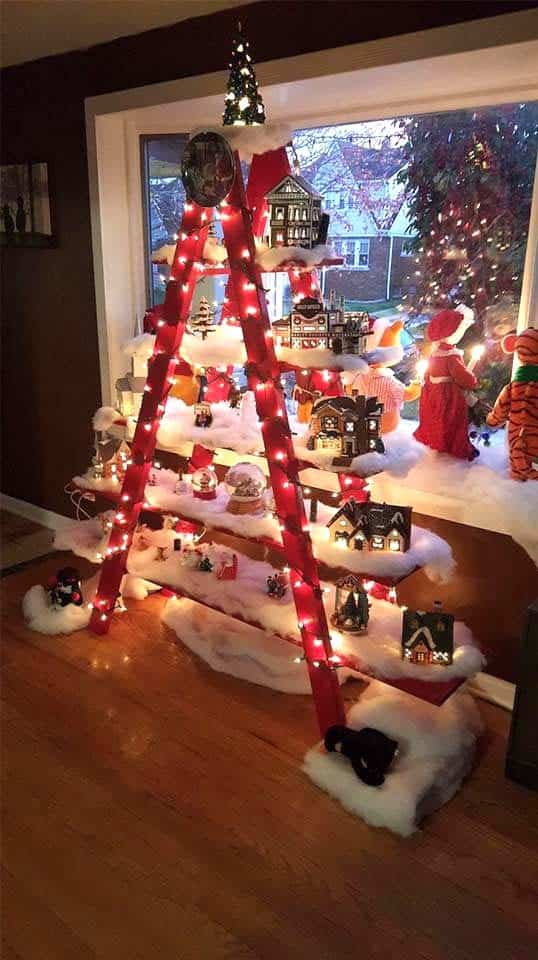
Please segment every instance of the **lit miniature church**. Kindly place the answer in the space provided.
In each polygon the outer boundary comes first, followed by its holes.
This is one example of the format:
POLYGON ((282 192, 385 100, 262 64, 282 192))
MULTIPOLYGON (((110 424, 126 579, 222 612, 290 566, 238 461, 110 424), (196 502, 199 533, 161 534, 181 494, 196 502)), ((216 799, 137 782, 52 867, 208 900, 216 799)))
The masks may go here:
POLYGON ((434 612, 414 611, 406 608, 403 613, 402 630, 402 657, 409 662, 423 665, 434 664, 447 665, 453 662, 453 648, 454 616, 440 611, 441 605, 438 601, 434 612))
POLYGON ((345 313, 343 297, 337 306, 333 291, 331 291, 328 306, 324 306, 320 301, 314 298, 305 298, 299 305, 295 306, 290 315, 273 323, 273 329, 277 347, 290 347, 294 349, 330 349, 336 354, 344 353, 348 354, 361 355, 366 351, 368 338, 372 332, 373 322, 367 312, 345 313))
POLYGON ((365 551, 407 552, 410 545, 412 508, 370 501, 359 502, 350 497, 327 523, 331 542, 341 547, 365 551))
POLYGON ((380 437, 380 424, 383 406, 375 397, 367 398, 361 394, 355 397, 323 397, 316 401, 312 409, 309 434, 307 444, 308 450, 332 450, 336 455, 334 465, 347 465, 346 461, 350 460, 354 457, 370 452, 383 453, 385 448, 380 437))
POLYGON ((272 246, 297 246, 311 248, 319 242, 318 237, 321 221, 321 196, 299 175, 289 174, 274 187, 265 197, 269 208, 265 240, 272 246))

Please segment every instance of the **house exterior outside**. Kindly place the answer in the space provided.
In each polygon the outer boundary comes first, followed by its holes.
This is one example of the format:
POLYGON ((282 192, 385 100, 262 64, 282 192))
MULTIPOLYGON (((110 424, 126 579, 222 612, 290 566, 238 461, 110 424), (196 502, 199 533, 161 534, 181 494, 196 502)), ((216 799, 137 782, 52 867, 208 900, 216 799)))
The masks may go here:
POLYGON ((302 170, 303 176, 324 198, 323 209, 330 213, 329 239, 338 254, 345 259, 345 267, 331 269, 326 284, 348 300, 371 302, 386 300, 406 292, 411 262, 408 246, 413 237, 403 185, 396 180, 404 165, 403 149, 387 144, 379 148, 365 147, 344 136, 336 135, 319 158, 302 170))

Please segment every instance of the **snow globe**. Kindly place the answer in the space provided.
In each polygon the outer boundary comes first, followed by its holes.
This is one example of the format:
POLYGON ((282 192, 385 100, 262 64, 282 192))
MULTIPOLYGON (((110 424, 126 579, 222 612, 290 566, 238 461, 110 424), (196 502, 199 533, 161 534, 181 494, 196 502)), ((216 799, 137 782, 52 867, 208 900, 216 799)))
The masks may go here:
POLYGON ((191 478, 193 494, 197 499, 211 500, 216 498, 217 477, 215 471, 209 467, 201 467, 193 472, 191 478))
POLYGON ((258 514, 264 511, 264 496, 266 485, 266 479, 264 473, 257 465, 247 462, 239 462, 228 470, 224 480, 226 488, 230 496, 227 506, 228 512, 235 514, 258 514))

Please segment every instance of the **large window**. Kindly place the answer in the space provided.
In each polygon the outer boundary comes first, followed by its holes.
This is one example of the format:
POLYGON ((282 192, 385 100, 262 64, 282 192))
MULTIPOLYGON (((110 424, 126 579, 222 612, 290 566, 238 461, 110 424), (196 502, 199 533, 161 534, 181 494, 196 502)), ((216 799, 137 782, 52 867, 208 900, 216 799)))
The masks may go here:
MULTIPOLYGON (((325 207, 330 214, 329 240, 345 263, 322 274, 322 287, 345 297, 349 309, 363 308, 378 314, 403 316, 409 337, 420 338, 431 311, 463 301, 475 309, 479 323, 472 332, 497 337, 516 325, 521 286, 538 138, 538 104, 529 103, 296 130, 293 143, 305 179, 325 198, 325 207)), ((174 240, 181 214, 183 195, 179 172, 184 135, 146 138, 143 143, 147 221, 147 254, 174 240)), ((273 319, 289 310, 290 298, 286 278, 265 277, 273 319)), ((152 266, 149 271, 148 295, 153 302, 162 299, 167 268, 152 266)), ((293 235, 291 242, 302 242, 293 235)))
POLYGON ((175 134, 141 138, 141 149, 146 237, 146 250, 148 305, 162 302, 169 271, 168 266, 152 263, 152 255, 163 246, 175 243, 177 230, 181 219, 183 203, 185 196, 181 179, 181 162, 184 146, 188 139, 185 134, 175 134))

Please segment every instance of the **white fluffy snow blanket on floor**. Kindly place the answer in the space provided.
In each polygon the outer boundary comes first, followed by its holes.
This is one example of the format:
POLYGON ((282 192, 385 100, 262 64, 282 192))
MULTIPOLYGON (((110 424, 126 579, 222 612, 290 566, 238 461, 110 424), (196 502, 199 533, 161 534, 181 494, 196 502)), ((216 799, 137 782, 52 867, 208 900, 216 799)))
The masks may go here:
MULTIPOLYGON (((188 648, 199 656, 213 669, 282 692, 294 694, 309 694, 311 689, 305 661, 295 662, 301 651, 286 641, 199 605, 188 599, 172 597, 167 601, 162 613, 162 619, 188 648)), ((338 671, 338 679, 342 682, 351 674, 348 669, 338 671)))
MULTIPOLYGON (((82 583, 83 605, 79 606, 71 604, 59 609, 50 606, 48 594, 43 585, 34 585, 25 594, 22 601, 23 614, 29 628, 37 632, 49 635, 71 634, 88 626, 91 615, 91 601, 97 588, 99 573, 82 583)), ((161 589, 156 585, 136 576, 127 574, 122 577, 121 590, 123 598, 145 599, 150 593, 161 589)))
POLYGON ((458 790, 472 767, 477 739, 483 727, 477 707, 470 695, 463 692, 455 694, 441 708, 396 691, 374 681, 348 714, 347 723, 353 730, 371 726, 399 742, 399 752, 381 787, 369 787, 357 778, 348 760, 339 753, 327 753, 322 745, 317 745, 306 754, 303 769, 316 784, 338 800, 350 812, 357 815, 373 826, 385 827, 403 836, 411 835, 424 817, 450 800, 458 790))

